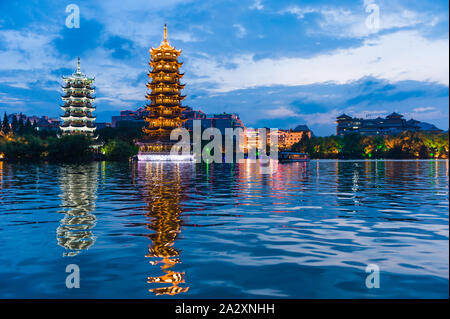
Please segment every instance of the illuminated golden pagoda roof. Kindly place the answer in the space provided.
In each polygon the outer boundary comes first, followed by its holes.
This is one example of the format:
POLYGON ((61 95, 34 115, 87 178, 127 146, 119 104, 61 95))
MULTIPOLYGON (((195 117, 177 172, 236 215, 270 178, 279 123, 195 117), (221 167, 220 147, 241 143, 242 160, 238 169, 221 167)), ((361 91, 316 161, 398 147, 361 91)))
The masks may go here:
POLYGON ((151 47, 150 52, 152 55, 156 54, 161 51, 167 51, 172 52, 178 55, 181 53, 181 50, 178 50, 171 46, 167 38, 167 26, 165 23, 164 30, 164 38, 159 47, 155 48, 151 47))

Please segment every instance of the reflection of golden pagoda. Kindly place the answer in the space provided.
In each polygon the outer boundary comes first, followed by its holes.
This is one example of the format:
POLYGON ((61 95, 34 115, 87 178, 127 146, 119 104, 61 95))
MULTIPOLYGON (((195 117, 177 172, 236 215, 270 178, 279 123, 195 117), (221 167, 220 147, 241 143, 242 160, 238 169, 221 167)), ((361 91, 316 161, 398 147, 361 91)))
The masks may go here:
POLYGON ((3 183, 3 162, 0 158, 0 189, 2 189, 3 183))
POLYGON ((151 80, 146 87, 152 91, 146 95, 146 99, 150 102, 146 108, 148 115, 145 119, 148 125, 144 130, 145 136, 143 140, 139 142, 141 153, 165 153, 170 152, 173 142, 170 141, 170 134, 173 129, 180 127, 184 121, 182 118, 182 112, 186 107, 182 106, 181 101, 186 97, 180 94, 184 86, 180 81, 183 75, 179 70, 182 64, 177 60, 182 50, 177 50, 168 43, 167 36, 167 28, 165 25, 164 32, 164 39, 159 47, 150 49, 151 56, 150 67, 152 68, 148 75, 151 80))
POLYGON ((148 210, 147 217, 151 218, 148 228, 155 232, 149 236, 152 241, 152 244, 146 257, 154 259, 149 262, 153 265, 159 265, 164 274, 160 276, 148 277, 148 283, 157 284, 166 284, 166 286, 153 288, 149 290, 157 295, 174 295, 188 291, 189 287, 180 287, 179 284, 185 283, 185 273, 171 270, 172 267, 181 262, 179 257, 180 253, 173 245, 180 232, 180 226, 181 222, 180 215, 182 211, 180 205, 181 187, 179 169, 179 164, 165 164, 168 165, 174 165, 175 172, 175 176, 167 176, 168 174, 163 171, 163 162, 159 163, 149 163, 145 164, 146 184, 144 199, 147 203, 148 210))
POLYGON ((82 250, 87 249, 93 245, 95 241, 93 234, 91 230, 96 224, 96 217, 91 213, 95 208, 97 185, 97 173, 98 167, 96 163, 79 166, 62 166, 61 169, 60 183, 62 191, 62 204, 64 216, 57 230, 57 243, 68 251, 63 255, 68 256, 75 256, 82 250))

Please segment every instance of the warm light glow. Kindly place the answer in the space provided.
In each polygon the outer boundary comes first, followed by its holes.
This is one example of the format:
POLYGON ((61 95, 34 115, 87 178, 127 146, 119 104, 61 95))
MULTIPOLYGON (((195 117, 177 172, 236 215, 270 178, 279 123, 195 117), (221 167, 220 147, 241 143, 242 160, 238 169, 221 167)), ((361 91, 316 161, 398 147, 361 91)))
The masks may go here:
POLYGON ((194 161, 194 156, 192 155, 173 155, 169 154, 165 155, 155 154, 151 154, 139 153, 137 156, 139 161, 172 161, 179 162, 194 161))

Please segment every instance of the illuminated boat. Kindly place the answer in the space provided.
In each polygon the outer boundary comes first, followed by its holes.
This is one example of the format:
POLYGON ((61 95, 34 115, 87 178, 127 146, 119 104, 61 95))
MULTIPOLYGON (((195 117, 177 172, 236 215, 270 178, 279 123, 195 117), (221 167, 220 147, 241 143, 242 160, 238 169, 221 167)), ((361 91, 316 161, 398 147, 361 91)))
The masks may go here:
POLYGON ((169 152, 161 152, 157 153, 153 152, 144 152, 140 151, 137 155, 137 160, 140 161, 158 161, 156 162, 164 161, 185 162, 190 162, 194 161, 194 156, 191 154, 185 154, 187 155, 179 154, 172 154, 169 152))
POLYGON ((285 152, 279 152, 278 157, 280 162, 308 162, 311 160, 310 159, 307 153, 289 152, 285 152))

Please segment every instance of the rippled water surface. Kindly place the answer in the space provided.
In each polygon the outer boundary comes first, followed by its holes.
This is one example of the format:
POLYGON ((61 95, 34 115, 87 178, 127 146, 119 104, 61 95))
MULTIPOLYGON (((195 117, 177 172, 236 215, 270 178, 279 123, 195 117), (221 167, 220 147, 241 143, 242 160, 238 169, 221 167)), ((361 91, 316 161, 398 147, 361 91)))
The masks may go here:
POLYGON ((238 165, 206 165, 159 163, 93 163, 84 165, 16 164, 0 163, 0 298, 325 298, 449 298, 449 226, 448 161, 312 161, 307 163, 280 164, 275 175, 261 175, 258 164, 247 163, 238 165), (66 267, 69 263, 78 265, 81 273, 81 288, 66 289, 66 267), (368 289, 365 285, 367 264, 376 264, 380 270, 380 288, 368 289))

